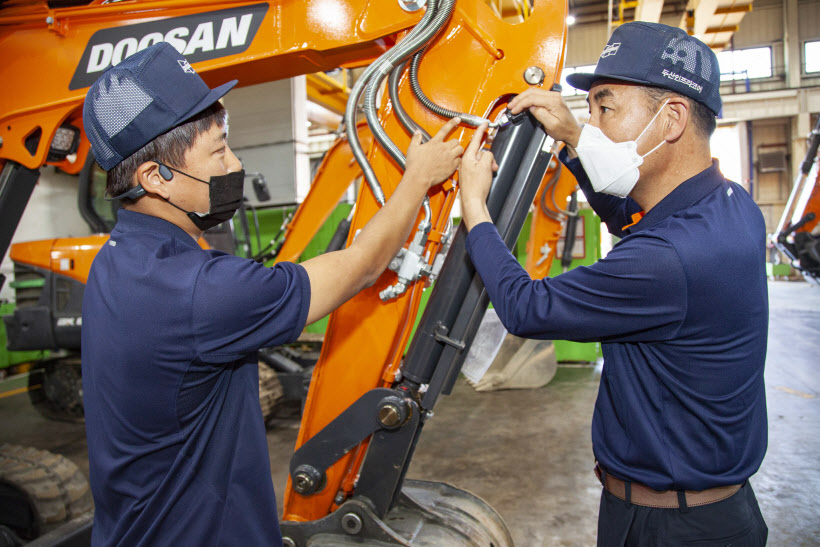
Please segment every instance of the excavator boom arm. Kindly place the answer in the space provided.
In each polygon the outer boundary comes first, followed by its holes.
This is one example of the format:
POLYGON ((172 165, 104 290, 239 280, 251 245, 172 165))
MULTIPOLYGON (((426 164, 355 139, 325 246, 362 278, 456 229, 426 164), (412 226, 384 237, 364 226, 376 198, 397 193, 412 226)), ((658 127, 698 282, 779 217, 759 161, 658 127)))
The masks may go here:
MULTIPOLYGON (((53 9, 40 2, 22 2, 0 11, 0 42, 4 60, 0 74, 20 85, 0 87, 0 160, 32 171, 49 162, 69 172, 78 172, 89 147, 82 133, 82 104, 87 88, 106 67, 160 39, 174 44, 211 86, 236 78, 244 86, 342 66, 366 65, 395 46, 423 18, 419 3, 402 0, 206 1, 194 4, 180 0, 138 0, 53 9), (75 153, 49 160, 49 149, 60 128, 81 135, 75 153)), ((394 488, 401 483, 420 429, 419 413, 429 411, 439 393, 448 393, 460 364, 407 373, 424 381, 400 383, 403 357, 408 346, 426 280, 424 274, 403 281, 387 270, 372 288, 366 289, 331 315, 320 359, 315 367, 297 443, 297 455, 307 453, 312 437, 331 435, 335 420, 353 417, 384 389, 398 394, 399 403, 387 396, 378 399, 374 408, 385 420, 361 438, 333 438, 340 447, 318 476, 292 471, 285 497, 284 519, 296 522, 322 520, 362 488, 372 494, 379 478, 369 463, 378 457, 395 459, 394 488), (402 454, 391 454, 389 436, 404 435, 402 454), (394 428, 393 412, 398 411, 400 426, 394 428), (416 424, 413 430, 402 429, 403 424, 416 424)), ((566 41, 566 1, 536 0, 528 18, 517 25, 504 22, 484 0, 460 0, 425 47, 412 83, 434 103, 449 110, 496 120, 510 97, 535 84, 549 87, 559 81, 566 41)), ((502 237, 512 244, 550 161, 545 136, 526 115, 500 129, 496 149, 504 166, 497 177, 507 182, 495 205, 502 237)), ((449 267, 445 260, 443 272, 452 270, 471 305, 447 314, 454 323, 440 330, 431 315, 422 345, 441 344, 439 361, 460 362, 488 302, 479 279, 466 263, 449 267)), ((446 118, 421 105, 411 87, 409 70, 392 79, 397 87, 382 96, 373 133, 383 133, 400 150, 406 150, 411 138, 397 112, 433 135, 446 118)), ((456 197, 456 185, 450 180, 429 193, 423 216, 426 229, 416 231, 406 253, 431 266, 450 240, 463 246, 457 260, 464 261, 463 236, 449 234, 450 212, 456 197)), ((365 153, 377 185, 361 184, 348 242, 380 208, 378 189, 389 199, 403 173, 395 155, 375 143, 365 153)), ((455 135, 465 147, 473 131, 465 128, 455 135)), ((380 502, 384 508, 397 500, 392 494, 380 502)))

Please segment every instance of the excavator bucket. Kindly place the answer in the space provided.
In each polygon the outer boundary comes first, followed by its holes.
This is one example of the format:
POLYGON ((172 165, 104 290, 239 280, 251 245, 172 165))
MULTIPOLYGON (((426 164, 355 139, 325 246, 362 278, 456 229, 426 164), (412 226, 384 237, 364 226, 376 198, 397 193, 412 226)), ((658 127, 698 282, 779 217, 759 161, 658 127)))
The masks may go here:
POLYGON ((485 374, 478 382, 471 383, 477 391, 491 391, 507 389, 521 389, 542 387, 551 381, 557 370, 557 362, 554 346, 551 341, 527 339, 521 338, 508 334, 498 354, 485 374))
POLYGON ((469 383, 478 391, 491 391, 507 389, 522 389, 542 387, 552 380, 557 370, 557 362, 554 346, 551 341, 526 339, 515 336, 506 332, 493 310, 488 310, 482 321, 478 334, 462 370, 469 383))
MULTIPOLYGON (((301 536, 305 529, 297 531, 290 528, 287 522, 283 523, 283 533, 286 537, 285 545, 303 545, 307 547, 342 547, 348 545, 434 547, 511 547, 515 544, 503 520, 494 509, 481 498, 445 483, 407 479, 396 502, 383 520, 376 517, 367 503, 353 498, 345 503, 336 511, 324 519, 340 519, 340 526, 333 527, 344 531, 301 536)), ((319 521, 316 525, 328 529, 327 523, 319 521)))

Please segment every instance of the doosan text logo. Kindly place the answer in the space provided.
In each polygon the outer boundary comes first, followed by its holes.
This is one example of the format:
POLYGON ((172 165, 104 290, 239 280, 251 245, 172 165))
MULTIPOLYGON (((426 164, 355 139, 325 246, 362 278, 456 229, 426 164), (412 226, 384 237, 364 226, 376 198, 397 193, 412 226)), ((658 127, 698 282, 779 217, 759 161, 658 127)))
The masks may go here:
MULTIPOLYGON (((168 42, 192 63, 240 53, 246 50, 252 42, 268 9, 268 3, 247 6, 149 22, 100 30, 91 37, 79 62, 69 86, 71 90, 90 86, 106 68, 119 64, 125 58, 158 42, 168 42)), ((193 67, 180 65, 187 72, 194 72, 193 67)))

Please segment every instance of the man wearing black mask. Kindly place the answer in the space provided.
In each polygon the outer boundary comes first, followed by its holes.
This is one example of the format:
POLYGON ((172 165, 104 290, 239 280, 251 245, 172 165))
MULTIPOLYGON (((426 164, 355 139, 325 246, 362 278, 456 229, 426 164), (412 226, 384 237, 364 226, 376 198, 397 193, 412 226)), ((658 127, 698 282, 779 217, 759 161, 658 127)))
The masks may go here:
POLYGON ((349 247, 299 264, 284 263, 270 269, 253 261, 198 247, 197 240, 205 229, 230 219, 242 201, 243 168, 227 144, 227 113, 217 101, 236 84, 236 80, 211 90, 172 46, 162 42, 137 53, 105 72, 88 92, 84 108, 84 126, 99 164, 109 172, 107 194, 124 203, 109 241, 98 253, 90 272, 83 303, 83 388, 92 490, 96 504, 92 543, 96 545, 282 545, 263 422, 258 397, 257 349, 295 341, 305 325, 322 318, 364 288, 373 284, 405 241, 428 189, 453 175, 463 151, 456 141, 444 141, 459 122, 451 119, 427 144, 417 134, 409 145, 405 175, 385 206, 376 214, 349 247))

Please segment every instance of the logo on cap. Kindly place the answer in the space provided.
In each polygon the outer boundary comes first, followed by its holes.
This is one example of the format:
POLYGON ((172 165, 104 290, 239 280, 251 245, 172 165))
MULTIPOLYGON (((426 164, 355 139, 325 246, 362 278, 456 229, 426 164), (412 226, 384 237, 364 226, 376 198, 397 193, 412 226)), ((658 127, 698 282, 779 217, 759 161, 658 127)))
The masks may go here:
POLYGON ((178 63, 185 73, 195 73, 195 71, 191 66, 188 61, 184 59, 181 59, 177 61, 178 63))
POLYGON ((663 68, 662 75, 667 78, 681 83, 689 87, 699 93, 703 92, 703 86, 698 84, 693 81, 678 74, 672 72, 663 68))
POLYGON ((621 43, 619 42, 611 44, 607 44, 600 57, 603 58, 616 55, 621 43))

